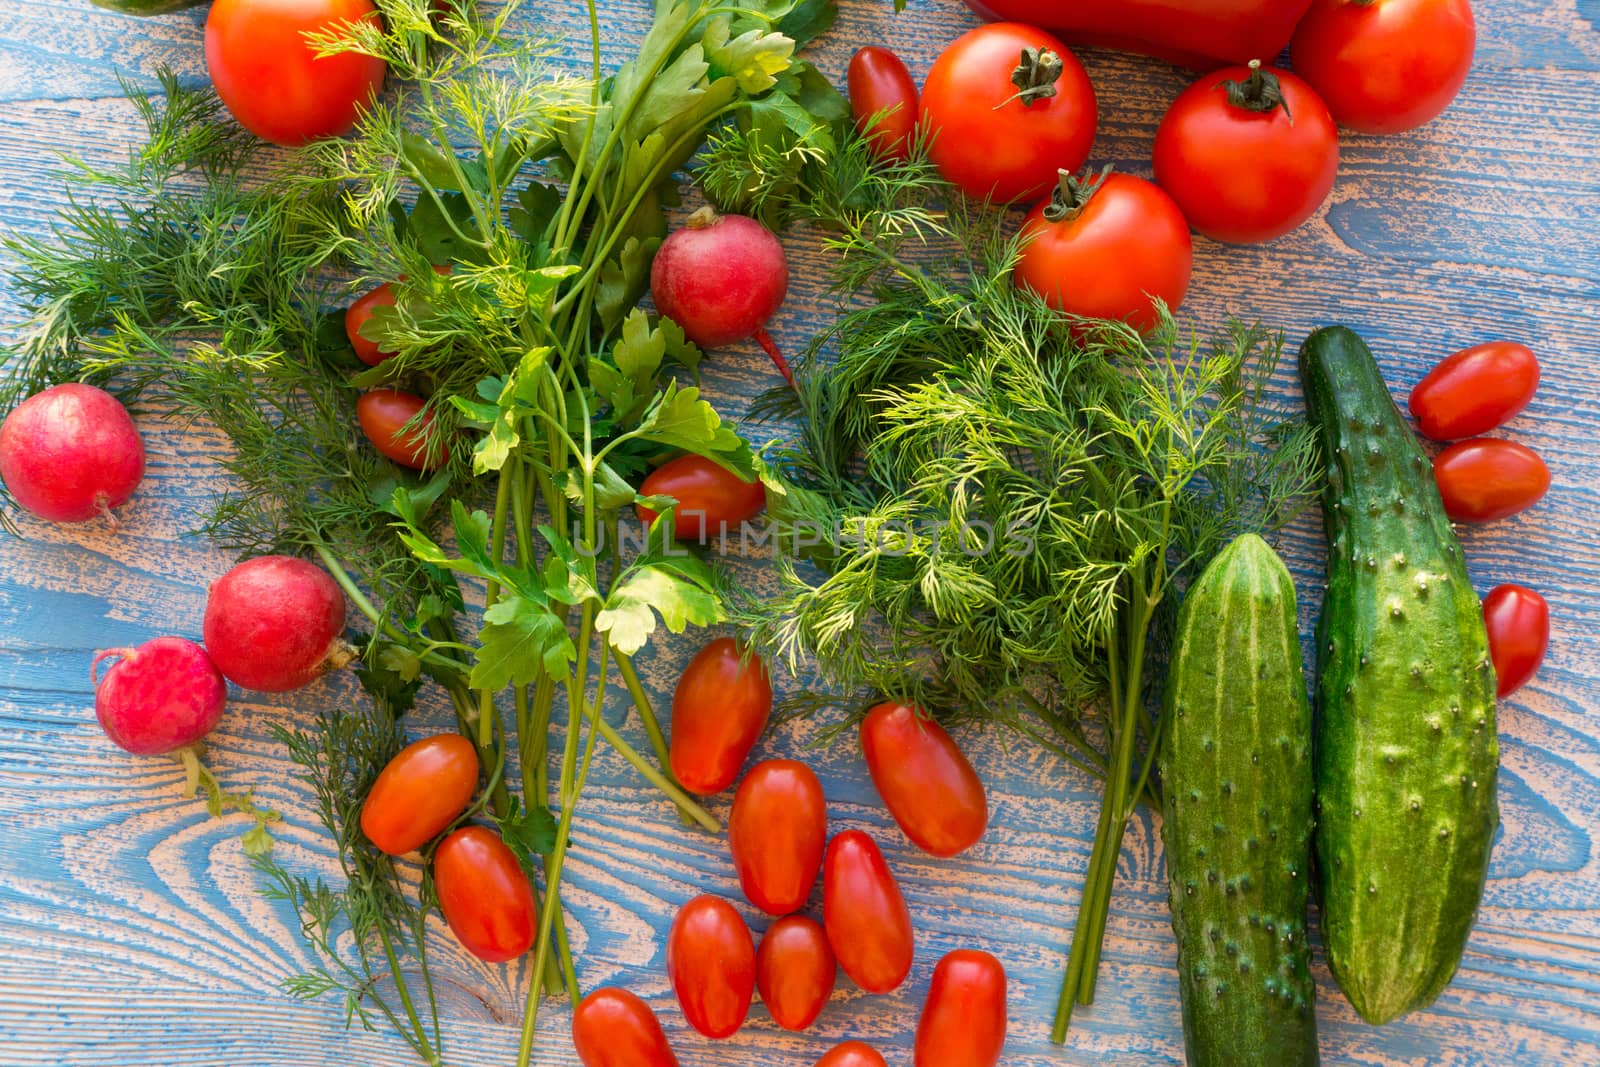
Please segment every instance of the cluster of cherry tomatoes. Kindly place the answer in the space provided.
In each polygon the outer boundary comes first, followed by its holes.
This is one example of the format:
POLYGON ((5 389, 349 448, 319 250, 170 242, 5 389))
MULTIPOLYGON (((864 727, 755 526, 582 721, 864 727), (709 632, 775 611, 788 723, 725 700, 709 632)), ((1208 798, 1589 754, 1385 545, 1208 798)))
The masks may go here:
POLYGON ((1193 255, 1190 229, 1224 242, 1261 242, 1284 235, 1313 216, 1333 187, 1339 159, 1337 125, 1365 132, 1395 132, 1417 126, 1439 114, 1457 93, 1470 68, 1476 33, 1467 0, 1318 1, 1300 24, 1291 48, 1296 74, 1256 62, 1206 73, 1173 102, 1158 128, 1153 151, 1155 182, 1107 171, 1081 179, 1075 174, 1088 160, 1099 118, 1095 90, 1077 58, 1049 32, 1017 22, 990 23, 951 42, 931 66, 920 93, 902 61, 882 48, 862 49, 849 66, 849 92, 854 113, 882 158, 904 159, 921 126, 930 159, 945 178, 975 201, 1002 204, 1038 201, 1023 223, 1014 280, 1061 310, 1080 316, 1128 321, 1142 330, 1154 325, 1156 299, 1175 309, 1188 291, 1193 255))
MULTIPOLYGON (((1517 442, 1486 436, 1523 410, 1535 395, 1540 375, 1536 355, 1524 345, 1498 340, 1459 351, 1440 362, 1411 391, 1408 404, 1421 432, 1432 440, 1451 442, 1433 460, 1435 479, 1447 514, 1454 522, 1485 522, 1506 518, 1530 507, 1543 497, 1551 482, 1550 472, 1536 452, 1517 442)), ((1484 600, 1484 613, 1497 680, 1497 695, 1503 698, 1524 685, 1535 673, 1548 649, 1549 617, 1547 601, 1532 588, 1505 583, 1492 590, 1484 600)))

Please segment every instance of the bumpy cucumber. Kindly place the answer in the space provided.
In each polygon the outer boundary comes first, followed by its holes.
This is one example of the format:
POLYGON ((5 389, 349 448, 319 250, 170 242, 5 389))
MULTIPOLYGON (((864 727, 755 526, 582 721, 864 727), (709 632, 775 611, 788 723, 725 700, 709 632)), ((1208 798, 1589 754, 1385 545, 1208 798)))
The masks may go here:
POLYGON ((1312 720, 1303 671, 1293 581, 1281 560, 1261 538, 1247 533, 1225 548, 1198 578, 1182 606, 1166 690, 1167 725, 1160 753, 1166 808, 1163 824, 1173 926, 1177 937, 1185 1037, 1190 1067, 1301 1067, 1318 1064, 1313 980, 1309 972, 1306 930, 1313 818, 1312 720))
POLYGON ((1313 332, 1300 351, 1300 371, 1310 418, 1318 426, 1328 467, 1323 513, 1329 547, 1328 588, 1318 632, 1317 825, 1316 850, 1324 939, 1332 972, 1354 1007, 1368 1022, 1381 1023, 1432 1002, 1456 972, 1480 900, 1497 820, 1495 685, 1481 609, 1424 454, 1397 409, 1366 344, 1352 330, 1334 327, 1313 332))

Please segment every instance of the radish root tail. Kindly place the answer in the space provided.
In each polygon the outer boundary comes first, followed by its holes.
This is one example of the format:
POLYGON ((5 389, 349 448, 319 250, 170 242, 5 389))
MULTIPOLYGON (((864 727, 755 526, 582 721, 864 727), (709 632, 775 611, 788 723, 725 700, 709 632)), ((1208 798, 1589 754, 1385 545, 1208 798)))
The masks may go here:
POLYGON ((765 328, 758 329, 753 336, 756 341, 769 356, 792 390, 797 389, 795 379, 787 361, 765 328))

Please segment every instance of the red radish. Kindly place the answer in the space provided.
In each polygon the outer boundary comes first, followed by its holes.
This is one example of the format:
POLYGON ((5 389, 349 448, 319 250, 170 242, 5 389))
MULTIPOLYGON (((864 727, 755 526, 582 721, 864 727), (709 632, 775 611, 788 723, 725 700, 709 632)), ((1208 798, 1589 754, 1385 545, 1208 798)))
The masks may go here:
POLYGON ((158 637, 135 648, 119 648, 97 651, 91 665, 91 678, 95 683, 96 716, 108 737, 123 749, 138 755, 154 755, 172 752, 201 740, 219 723, 226 702, 225 680, 203 647, 178 636, 158 637), (119 657, 102 678, 95 678, 101 661, 119 657))
POLYGON ((344 666, 354 657, 354 651, 342 638, 346 609, 344 593, 326 571, 302 559, 284 556, 264 556, 239 563, 210 587, 203 626, 205 644, 221 673, 240 687, 263 692, 281 692, 303 687, 328 670, 344 666))
POLYGON ((720 215, 708 205, 692 214, 684 227, 669 236, 658 251, 652 266, 651 287, 657 308, 681 327, 688 339, 703 348, 715 348, 753 337, 768 354, 791 387, 795 384, 790 368, 764 327, 782 304, 788 287, 788 268, 783 249, 774 235, 757 221, 741 215, 720 215))
POLYGON ((49 388, 23 401, 0 425, 0 477, 17 503, 36 516, 54 522, 82 522, 102 514, 116 522, 109 509, 125 502, 144 476, 145 450, 132 418, 119 401, 104 390, 86 384, 70 383, 49 388))

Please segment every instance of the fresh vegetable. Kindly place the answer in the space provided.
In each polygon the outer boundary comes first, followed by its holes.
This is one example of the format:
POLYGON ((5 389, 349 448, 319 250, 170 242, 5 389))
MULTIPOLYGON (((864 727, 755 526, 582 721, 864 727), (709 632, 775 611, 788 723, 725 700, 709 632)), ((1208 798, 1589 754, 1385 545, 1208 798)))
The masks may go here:
POLYGON ((1077 0, 967 0, 969 6, 986 18, 1025 21, 1051 29, 1070 41, 1152 55, 1191 67, 1205 69, 1262 56, 1275 56, 1282 51, 1311 0, 1116 0, 1088 5, 1077 0))
POLYGON ((201 646, 176 636, 154 638, 135 648, 120 648, 97 651, 91 665, 91 677, 95 685, 95 711, 101 727, 114 743, 133 754, 147 755, 168 753, 200 741, 219 723, 226 703, 226 687, 222 676, 201 646), (107 658, 116 659, 103 678, 95 679, 100 663, 107 658))
POLYGON ((1194 230, 1217 240, 1240 243, 1267 241, 1290 232, 1315 214, 1333 187, 1339 160, 1337 130, 1325 104, 1305 82, 1293 74, 1252 61, 1247 66, 1231 67, 1203 76, 1175 99, 1163 118, 1154 143, 1155 181, 1174 199, 1194 230))
POLYGON ((158 15, 197 6, 206 0, 91 0, 97 6, 124 14, 145 16, 158 15))
POLYGON ((1410 392, 1409 407, 1422 433, 1435 440, 1448 441, 1477 436, 1498 428, 1524 409, 1532 399, 1539 385, 1540 371, 1537 356, 1523 344, 1497 340, 1461 350, 1445 358, 1425 375, 1410 392))
POLYGON ((1458 544, 1418 443, 1402 418, 1365 342, 1345 327, 1313 331, 1301 349, 1300 372, 1310 418, 1319 431, 1328 467, 1323 509, 1329 547, 1328 586, 1316 640, 1319 662, 1316 756, 1316 849, 1322 933, 1331 971, 1359 1015, 1379 1024, 1432 1002, 1456 970, 1479 904, 1496 823, 1497 741, 1492 673, 1483 618, 1458 544))
POLYGON ((1508 583, 1496 587, 1483 599, 1483 611, 1490 653, 1497 681, 1496 697, 1503 698, 1518 690, 1534 676, 1548 651, 1550 629, 1548 603, 1538 592, 1524 586, 1508 583))
POLYGON ((356 403, 357 420, 363 432, 380 454, 401 465, 415 470, 428 471, 442 466, 447 461, 447 448, 422 397, 395 389, 379 388, 363 393, 356 403))
POLYGON ((1292 68, 1317 90, 1340 125, 1366 133, 1387 134, 1413 129, 1439 116, 1456 96, 1470 71, 1475 45, 1475 23, 1468 0, 1314 0, 1290 42, 1292 68))
POLYGON ((1093 87, 1077 58, 1055 37, 1030 25, 1003 23, 970 30, 946 47, 928 72, 921 97, 920 118, 932 137, 927 153, 942 176, 974 200, 1001 203, 1035 199, 1048 193, 1060 169, 1075 170, 1086 162, 1097 128, 1097 103, 1093 87))
POLYGON ((345 593, 326 571, 304 560, 286 556, 262 556, 239 563, 210 586, 203 624, 205 647, 224 676, 241 687, 262 692, 281 692, 301 688, 327 672, 347 664, 354 653, 343 639, 346 606, 345 593))
POLYGON ((888 1067, 882 1055, 869 1045, 859 1041, 848 1041, 829 1049, 813 1067, 888 1067))
POLYGON ((729 846, 743 893, 751 903, 771 916, 782 916, 803 908, 820 871, 827 838, 827 812, 823 789, 816 775, 805 764, 791 760, 768 760, 754 766, 745 776, 734 796, 728 827, 729 846))
POLYGON ((737 778, 747 756, 764 731, 772 708, 772 688, 760 656, 740 649, 732 638, 718 638, 708 643, 687 666, 675 690, 672 705, 670 764, 674 776, 684 787, 697 794, 715 794, 729 787, 737 778))
POLYGON ((995 1067, 1000 1061, 1007 1029, 1006 972, 998 959, 985 951, 962 949, 948 953, 936 964, 916 1031, 913 1062, 918 1067, 995 1067))
POLYGON ((1188 591, 1179 615, 1165 691, 1167 725, 1159 752, 1165 803, 1162 823, 1172 920, 1177 942, 1186 1049, 1189 1067, 1315 1067, 1318 1058, 1307 923, 1313 823, 1312 715, 1306 692, 1293 581, 1282 561, 1259 536, 1244 533, 1215 557, 1188 591))
POLYGON ((983 785, 968 759, 947 732, 917 707, 887 701, 869 710, 860 727, 861 748, 876 789, 903 832, 923 851, 945 858, 962 852, 980 839, 987 824, 987 801, 983 785))
POLYGON ((914 932, 903 896, 874 839, 864 831, 851 830, 835 835, 828 845, 824 862, 824 925, 833 951, 846 975, 867 993, 888 993, 899 987, 909 973, 914 954, 914 932))
POLYGON ((704 349, 716 348, 754 338, 792 386, 792 372, 765 327, 783 304, 789 280, 787 260, 778 239, 758 221, 741 215, 721 215, 708 205, 692 214, 681 229, 669 236, 657 252, 651 268, 650 289, 657 308, 680 327, 689 341, 704 349))
POLYGON ((469 952, 488 963, 501 963, 522 957, 533 945, 539 918, 531 884, 515 854, 492 829, 471 824, 453 832, 441 842, 433 857, 433 879, 441 911, 452 933, 469 952))
POLYGON ((1433 474, 1447 514, 1453 522, 1488 522, 1505 518, 1530 508, 1544 496, 1551 482, 1550 470, 1536 452, 1516 442, 1492 438, 1475 438, 1450 445, 1433 458, 1433 474))
POLYGON ((82 522, 103 514, 114 521, 110 510, 126 501, 143 478, 146 453, 136 427, 126 409, 109 393, 88 384, 68 383, 50 387, 21 402, 0 424, 0 478, 7 492, 20 506, 39 517, 54 522, 82 522))
POLYGON ((1023 222, 1020 255, 1013 275, 1017 285, 1040 295, 1052 307, 1076 316, 1127 322, 1141 332, 1148 332, 1161 321, 1155 301, 1177 310, 1187 290, 1192 266, 1192 245, 1188 224, 1179 206, 1158 186, 1133 176, 1108 171, 1095 178, 1081 181, 1064 169, 1052 198, 1034 208, 1023 222))
POLYGON ((347 50, 319 57, 319 42, 367 39, 356 30, 359 22, 370 23, 369 35, 380 31, 381 19, 371 0, 213 0, 205 27, 206 65, 217 94, 241 126, 265 140, 292 147, 320 138, 341 136, 352 131, 362 109, 370 107, 385 82, 385 60, 347 50))
POLYGON ((790 915, 775 922, 762 937, 756 958, 756 982, 762 1000, 774 1021, 782 1028, 793 1031, 805 1030, 817 1019, 832 993, 836 981, 837 963, 823 926, 813 919, 799 915, 790 915))
MULTIPOLYGON (((639 493, 645 497, 668 497, 678 502, 674 512, 674 532, 681 540, 700 541, 733 533, 740 524, 758 515, 766 505, 766 491, 760 480, 746 479, 711 459, 690 453, 678 457, 653 470, 641 483, 639 493)), ((635 507, 641 522, 653 523, 657 516, 656 511, 641 504, 635 507)))
POLYGON ((754 943, 745 922, 730 904, 711 895, 701 895, 681 906, 668 932, 666 952, 667 974, 687 1021, 700 1033, 713 1039, 725 1039, 737 1032, 747 1017, 756 981, 756 959, 754 943))
POLYGON ((396 856, 418 849, 440 834, 467 809, 478 786, 479 762, 472 742, 458 733, 445 733, 423 738, 407 746, 387 764, 374 783, 363 803, 360 816, 361 829, 368 839, 382 851, 396 856))
POLYGON ((361 361, 369 366, 375 366, 394 355, 394 353, 381 350, 378 343, 362 335, 362 327, 372 318, 375 308, 395 306, 396 299, 391 283, 383 283, 358 298, 346 310, 344 321, 346 334, 354 352, 361 361))
POLYGON ((678 1067, 678 1062, 654 1011, 636 995, 620 988, 602 987, 585 996, 573 1013, 571 1028, 574 1047, 584 1067, 678 1067))
POLYGON ((891 50, 878 47, 864 47, 854 53, 847 71, 848 95, 857 129, 867 138, 877 159, 893 162, 902 162, 907 159, 915 139, 919 108, 918 88, 903 60, 891 50))

